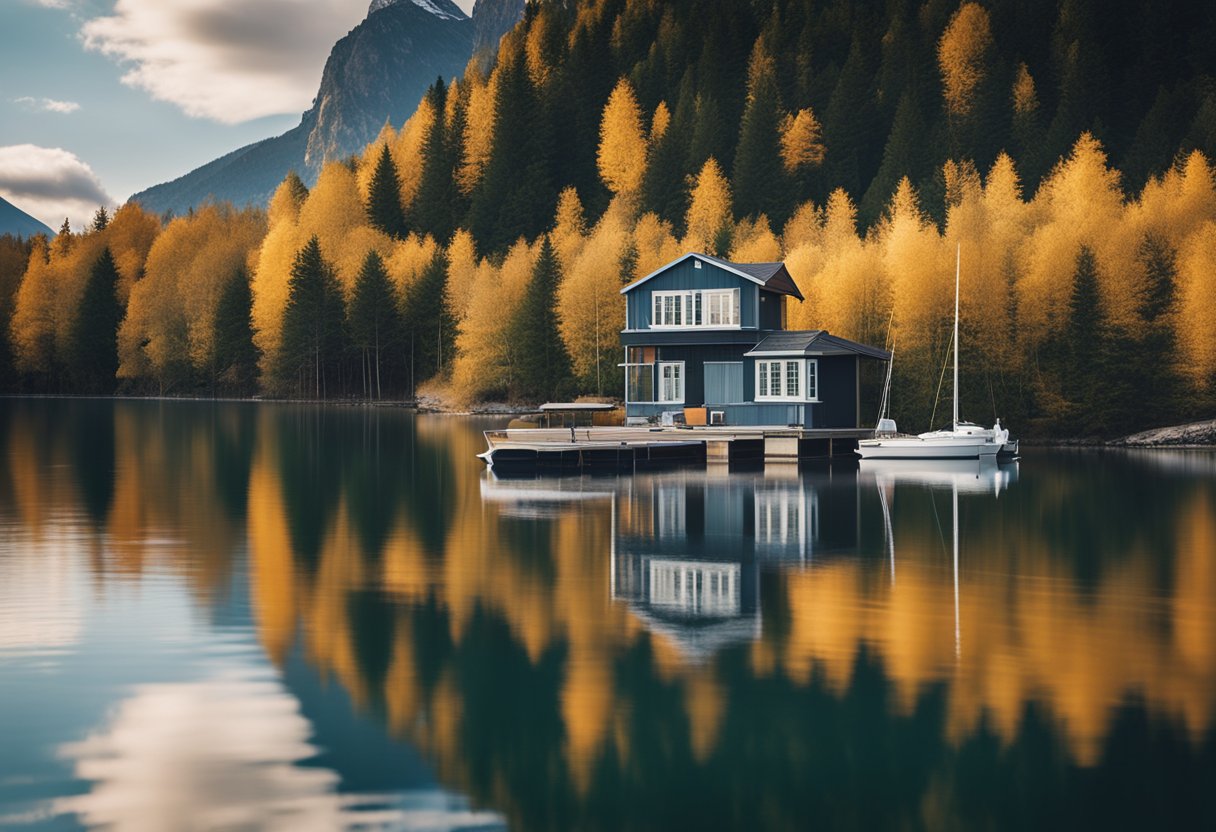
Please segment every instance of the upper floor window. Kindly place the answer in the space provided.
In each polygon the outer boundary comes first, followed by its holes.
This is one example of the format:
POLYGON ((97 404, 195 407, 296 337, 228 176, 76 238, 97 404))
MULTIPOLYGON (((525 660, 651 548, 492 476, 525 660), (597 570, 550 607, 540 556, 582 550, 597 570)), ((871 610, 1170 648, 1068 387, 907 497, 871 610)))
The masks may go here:
POLYGON ((653 312, 651 327, 712 327, 719 328, 740 326, 740 297, 738 289, 711 290, 657 291, 652 293, 653 312))

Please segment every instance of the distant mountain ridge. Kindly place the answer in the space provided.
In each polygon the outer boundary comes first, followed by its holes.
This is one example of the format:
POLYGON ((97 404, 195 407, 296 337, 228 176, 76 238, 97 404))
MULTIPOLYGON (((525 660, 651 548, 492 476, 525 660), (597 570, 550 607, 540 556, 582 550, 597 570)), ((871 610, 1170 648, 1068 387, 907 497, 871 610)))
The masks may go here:
POLYGON ((0 236, 7 234, 19 237, 27 238, 40 234, 45 234, 49 237, 54 235, 52 229, 43 223, 6 200, 0 197, 0 236))
POLYGON ((525 0, 478 0, 471 18, 450 0, 372 0, 367 18, 334 45, 324 69, 317 96, 299 125, 282 134, 239 148, 174 180, 147 189, 130 197, 152 212, 181 214, 207 201, 229 201, 238 206, 265 204, 288 172, 294 169, 310 184, 326 160, 339 159, 358 152, 375 137, 386 121, 399 126, 414 110, 429 85, 438 77, 449 78, 460 75, 477 48, 493 45, 523 14, 525 0))

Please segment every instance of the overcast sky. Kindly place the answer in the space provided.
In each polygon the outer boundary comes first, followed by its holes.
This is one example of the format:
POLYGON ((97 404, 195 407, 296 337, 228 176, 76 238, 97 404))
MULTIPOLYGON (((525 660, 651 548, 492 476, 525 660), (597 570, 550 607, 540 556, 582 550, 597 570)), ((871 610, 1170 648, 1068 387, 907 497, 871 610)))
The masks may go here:
MULTIPOLYGON (((331 46, 365 17, 370 0, 0 0, 0 195, 55 229, 67 215, 77 227, 104 201, 114 206, 145 187, 175 178, 231 150, 290 128, 310 105, 331 46)), ((470 12, 474 0, 456 0, 458 5, 470 12)))

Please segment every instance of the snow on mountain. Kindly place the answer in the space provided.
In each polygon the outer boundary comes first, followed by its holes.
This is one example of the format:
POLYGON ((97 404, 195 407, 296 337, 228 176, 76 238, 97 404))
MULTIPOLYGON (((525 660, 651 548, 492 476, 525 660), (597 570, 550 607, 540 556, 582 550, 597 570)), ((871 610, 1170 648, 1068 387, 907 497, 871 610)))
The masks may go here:
POLYGON ((410 2, 428 12, 443 19, 466 19, 468 16, 450 0, 372 0, 368 11, 369 15, 380 10, 399 3, 410 2))

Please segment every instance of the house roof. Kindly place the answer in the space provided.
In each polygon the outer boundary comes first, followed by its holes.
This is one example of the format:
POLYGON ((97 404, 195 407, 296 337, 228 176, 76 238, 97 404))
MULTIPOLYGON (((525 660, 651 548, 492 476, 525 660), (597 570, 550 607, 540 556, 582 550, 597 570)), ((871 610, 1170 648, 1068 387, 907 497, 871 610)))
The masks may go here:
POLYGON ((728 261, 702 253, 690 252, 620 289, 622 295, 629 292, 672 267, 690 258, 697 258, 758 284, 769 291, 794 297, 801 301, 803 296, 785 266, 783 262, 741 264, 728 261))
POLYGON ((835 336, 823 330, 806 330, 804 331, 779 331, 771 333, 745 355, 751 357, 850 354, 887 361, 891 358, 890 352, 835 336))

